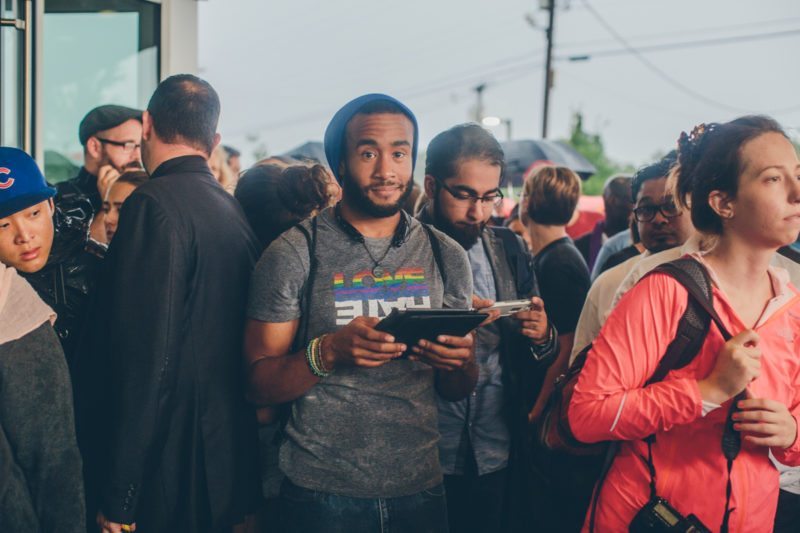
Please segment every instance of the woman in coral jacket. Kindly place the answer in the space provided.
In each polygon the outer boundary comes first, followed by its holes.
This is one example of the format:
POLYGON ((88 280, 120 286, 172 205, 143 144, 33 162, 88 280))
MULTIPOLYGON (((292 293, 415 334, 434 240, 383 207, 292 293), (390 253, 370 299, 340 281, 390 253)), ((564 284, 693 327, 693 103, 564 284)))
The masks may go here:
POLYGON ((795 241, 800 230, 800 164, 795 150, 778 124, 767 117, 749 116, 726 123, 699 126, 679 140, 679 166, 675 169, 677 197, 690 205, 692 220, 698 230, 717 237, 715 247, 696 258, 704 264, 712 278, 714 306, 733 338, 726 342, 713 322, 698 356, 686 367, 669 373, 663 381, 644 387, 676 333, 679 320, 687 306, 688 292, 672 278, 660 273, 647 276, 622 299, 597 338, 577 382, 568 414, 571 427, 577 439, 588 442, 615 440, 624 441, 600 491, 594 528, 595 532, 624 531, 651 496, 647 437, 653 435, 652 452, 657 494, 684 516, 694 515, 711 531, 771 532, 777 503, 779 473, 770 461, 770 450, 781 464, 800 465, 800 444, 797 437, 797 418, 800 413, 800 291, 789 283, 784 271, 769 266, 771 256, 780 247, 795 241), (728 467, 720 443, 732 399, 744 390, 748 398, 739 402, 733 425, 741 437, 741 450, 730 472, 732 492, 727 502, 728 467), (732 510, 725 528, 726 502, 732 510))

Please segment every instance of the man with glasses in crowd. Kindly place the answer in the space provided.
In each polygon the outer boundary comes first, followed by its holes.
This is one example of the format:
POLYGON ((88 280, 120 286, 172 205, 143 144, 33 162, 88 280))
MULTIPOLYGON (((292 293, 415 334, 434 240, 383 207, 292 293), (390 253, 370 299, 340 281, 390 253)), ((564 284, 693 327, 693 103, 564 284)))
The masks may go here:
POLYGON ((419 217, 457 241, 467 252, 473 280, 475 307, 489 306, 495 301, 530 299, 533 309, 502 318, 480 328, 476 334, 475 350, 479 373, 477 386, 470 396, 458 402, 439 401, 440 459, 445 476, 448 513, 451 530, 458 533, 516 531, 526 523, 523 512, 528 508, 521 497, 528 493, 526 429, 528 414, 536 397, 536 388, 532 380, 538 362, 554 356, 557 351, 556 335, 548 320, 536 288, 529 256, 522 240, 508 228, 486 227, 494 210, 502 201, 501 180, 505 164, 502 148, 493 136, 477 124, 463 124, 436 135, 427 148, 425 190, 430 201, 419 217))
POLYGON ((79 140, 83 147, 84 163, 77 176, 67 181, 57 184, 56 204, 65 211, 88 210, 87 201, 91 203, 91 213, 84 213, 85 217, 94 216, 91 228, 91 237, 100 242, 105 242, 104 229, 101 217, 97 217, 110 184, 125 170, 137 170, 142 168, 141 156, 142 114, 140 110, 117 105, 103 105, 93 109, 84 117, 79 126, 79 140))
POLYGON ((674 151, 657 162, 640 169, 634 176, 632 184, 632 195, 635 205, 633 212, 636 223, 635 227, 645 251, 604 272, 596 279, 588 293, 576 330, 575 341, 571 356, 572 361, 582 349, 594 340, 613 307, 614 296, 622 281, 635 266, 645 257, 682 245, 693 232, 690 214, 681 210, 676 204, 668 185, 667 175, 676 161, 674 151))

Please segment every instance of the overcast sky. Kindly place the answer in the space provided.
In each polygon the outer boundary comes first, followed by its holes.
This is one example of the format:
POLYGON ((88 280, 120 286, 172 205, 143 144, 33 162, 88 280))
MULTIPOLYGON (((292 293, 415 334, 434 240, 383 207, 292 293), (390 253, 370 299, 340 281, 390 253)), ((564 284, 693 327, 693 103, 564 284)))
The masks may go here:
MULTIPOLYGON (((514 139, 541 138, 546 13, 535 0, 406 0, 399 2, 356 0, 209 0, 199 3, 199 73, 214 85, 222 98, 222 140, 243 150, 246 164, 252 162, 255 134, 271 153, 280 153, 308 140, 320 140, 329 119, 342 104, 365 92, 385 92, 401 99, 418 115, 423 147, 436 133, 472 118, 476 99, 474 87, 485 82, 484 113, 511 120, 514 139)), ((587 130, 601 133, 611 158, 636 165, 648 162, 652 155, 672 148, 679 133, 702 121, 719 121, 754 112, 771 114, 797 137, 800 124, 800 2, 795 0, 587 0, 557 0, 555 31, 555 86, 551 97, 550 138, 567 137, 573 112, 582 111, 587 130), (568 56, 588 56, 586 61, 569 61, 568 56)), ((492 130, 501 141, 507 136, 502 126, 492 130)))

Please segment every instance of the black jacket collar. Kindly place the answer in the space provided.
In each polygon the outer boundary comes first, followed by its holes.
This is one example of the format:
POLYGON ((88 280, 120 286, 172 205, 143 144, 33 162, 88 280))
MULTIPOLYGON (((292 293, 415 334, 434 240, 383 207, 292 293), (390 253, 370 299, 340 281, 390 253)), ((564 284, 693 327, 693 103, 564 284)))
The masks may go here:
POLYGON ((154 179, 171 174, 194 173, 203 173, 212 175, 206 159, 198 155, 188 155, 186 156, 180 156, 166 161, 159 165, 151 175, 149 179, 154 179))

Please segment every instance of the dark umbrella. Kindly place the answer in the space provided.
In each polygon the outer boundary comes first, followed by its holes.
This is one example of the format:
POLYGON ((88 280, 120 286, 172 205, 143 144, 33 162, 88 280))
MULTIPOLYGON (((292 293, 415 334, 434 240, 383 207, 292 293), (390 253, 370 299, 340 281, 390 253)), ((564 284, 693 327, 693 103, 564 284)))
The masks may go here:
POLYGON ((322 142, 314 141, 309 141, 288 151, 280 155, 291 157, 300 160, 311 160, 327 166, 327 160, 322 142))
POLYGON ((515 140, 501 143, 505 154, 506 168, 506 182, 514 186, 521 186, 525 173, 532 167, 547 164, 565 166, 576 172, 585 181, 596 172, 596 168, 583 156, 568 144, 560 141, 538 140, 515 140))

